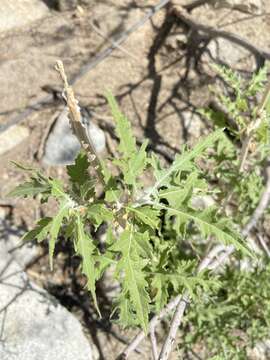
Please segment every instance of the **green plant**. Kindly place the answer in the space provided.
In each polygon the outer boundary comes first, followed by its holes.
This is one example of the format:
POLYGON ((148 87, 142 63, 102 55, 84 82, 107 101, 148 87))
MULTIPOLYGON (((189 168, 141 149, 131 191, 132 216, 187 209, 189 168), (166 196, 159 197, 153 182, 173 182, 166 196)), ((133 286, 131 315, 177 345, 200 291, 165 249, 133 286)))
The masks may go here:
MULTIPOLYGON (((60 234, 73 244, 74 253, 81 258, 81 269, 86 278, 86 285, 92 296, 97 312, 102 316, 94 286, 108 268, 112 269, 114 277, 121 286, 112 312, 122 326, 140 326, 147 335, 149 318, 160 311, 173 297, 185 292, 193 302, 189 316, 185 319, 184 330, 192 328, 191 332, 183 337, 182 347, 188 349, 207 334, 206 346, 215 347, 214 356, 219 354, 221 339, 226 338, 225 347, 232 349, 229 330, 236 329, 242 318, 233 316, 240 311, 244 311, 251 324, 243 329, 254 337, 257 327, 252 306, 259 300, 255 297, 249 302, 239 302, 237 296, 256 284, 255 280, 265 285, 266 276, 260 277, 260 271, 244 274, 235 269, 216 275, 207 270, 198 272, 197 268, 210 247, 216 243, 235 246, 239 258, 253 255, 241 233, 241 228, 254 211, 263 191, 263 182, 261 178, 261 169, 269 153, 268 138, 268 112, 260 104, 250 107, 250 98, 262 90, 266 72, 262 71, 252 79, 249 85, 243 86, 240 78, 227 69, 219 68, 219 72, 233 90, 232 97, 220 96, 230 115, 236 120, 236 127, 232 128, 226 124, 226 115, 207 110, 202 113, 221 127, 200 141, 190 150, 185 145, 170 166, 163 166, 157 155, 148 153, 146 140, 138 149, 128 121, 119 109, 114 97, 108 93, 107 99, 115 122, 115 130, 119 141, 117 158, 100 161, 85 137, 83 127, 80 122, 80 112, 71 89, 62 71, 72 127, 82 144, 83 149, 76 158, 74 165, 67 166, 68 184, 64 184, 58 180, 46 177, 38 170, 16 165, 30 174, 30 180, 14 189, 10 196, 39 196, 42 203, 53 197, 58 202, 58 210, 54 217, 40 219, 35 228, 26 234, 22 240, 29 241, 35 239, 39 242, 48 239, 50 263, 53 270, 53 257, 56 244, 60 239, 60 234), (240 150, 236 144, 247 137, 256 142, 256 150, 248 158, 242 154, 244 145, 240 150), (106 243, 102 248, 96 233, 102 224, 106 224, 106 243), (211 196, 216 205, 206 206, 198 202, 206 196, 211 196), (153 184, 146 189, 143 181, 145 174, 153 176, 153 184), (224 131, 225 125, 233 136, 228 137, 224 131), (102 195, 96 191, 98 186, 102 187, 102 195), (229 325, 224 327, 229 313, 229 325), (239 293, 234 292, 234 287, 239 287, 239 293), (242 115, 249 109, 251 115, 242 115), (228 205, 232 216, 227 215, 228 205), (228 289, 225 296, 224 289, 228 289)), ((268 315, 269 302, 262 297, 262 305, 267 309, 260 319, 268 315)), ((264 324, 268 325, 268 317, 264 324)))

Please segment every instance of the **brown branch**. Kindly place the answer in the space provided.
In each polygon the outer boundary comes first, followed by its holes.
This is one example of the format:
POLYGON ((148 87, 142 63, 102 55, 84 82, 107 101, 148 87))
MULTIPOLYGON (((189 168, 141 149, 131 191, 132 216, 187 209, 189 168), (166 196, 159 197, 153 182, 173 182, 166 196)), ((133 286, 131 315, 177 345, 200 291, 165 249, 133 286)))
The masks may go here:
POLYGON ((64 97, 66 98, 67 106, 69 111, 69 115, 70 125, 73 132, 79 141, 82 147, 88 155, 89 161, 93 164, 96 171, 98 175, 99 179, 102 184, 104 183, 102 172, 102 165, 98 155, 96 151, 92 140, 87 131, 86 126, 82 122, 80 108, 77 100, 75 97, 72 87, 69 85, 62 61, 58 60, 56 64, 56 69, 59 73, 63 82, 64 86, 64 97))

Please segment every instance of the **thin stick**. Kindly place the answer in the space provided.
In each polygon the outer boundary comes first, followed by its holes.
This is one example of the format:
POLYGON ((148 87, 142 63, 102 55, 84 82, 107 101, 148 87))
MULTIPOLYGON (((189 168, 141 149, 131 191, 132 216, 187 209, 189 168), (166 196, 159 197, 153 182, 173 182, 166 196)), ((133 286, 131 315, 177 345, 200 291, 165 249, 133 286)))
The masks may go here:
MULTIPOLYGON (((149 328, 154 327, 159 323, 161 319, 162 319, 176 307, 179 302, 181 298, 180 294, 173 299, 161 310, 159 314, 155 315, 150 321, 149 324, 149 328)), ((124 350, 118 357, 117 360, 123 360, 128 358, 129 356, 137 347, 145 337, 145 335, 144 331, 140 331, 132 341, 124 350)))
POLYGON ((152 351, 153 355, 153 359, 156 360, 158 360, 158 353, 157 342, 155 332, 155 328, 156 327, 152 326, 150 328, 150 338, 152 351))
POLYGON ((114 46, 127 55, 138 62, 139 60, 140 59, 128 51, 122 46, 117 44, 114 39, 110 39, 109 37, 104 34, 103 33, 93 22, 90 22, 90 25, 95 32, 105 40, 109 42, 110 44, 114 46))
POLYGON ((256 225, 259 220, 262 216, 265 210, 268 206, 270 202, 270 166, 269 164, 266 170, 267 174, 267 181, 265 190, 262 195, 260 201, 253 214, 249 221, 244 228, 242 233, 244 237, 248 235, 250 232, 256 225))
POLYGON ((269 248, 266 243, 262 235, 258 234, 258 237, 260 242, 268 257, 270 258, 270 252, 269 248))
POLYGON ((184 314, 185 310, 187 306, 190 302, 189 297, 187 292, 184 292, 183 296, 182 296, 180 301, 177 306, 172 320, 170 328, 169 333, 162 348, 160 355, 158 359, 161 360, 167 360, 173 348, 176 337, 177 332, 184 314))

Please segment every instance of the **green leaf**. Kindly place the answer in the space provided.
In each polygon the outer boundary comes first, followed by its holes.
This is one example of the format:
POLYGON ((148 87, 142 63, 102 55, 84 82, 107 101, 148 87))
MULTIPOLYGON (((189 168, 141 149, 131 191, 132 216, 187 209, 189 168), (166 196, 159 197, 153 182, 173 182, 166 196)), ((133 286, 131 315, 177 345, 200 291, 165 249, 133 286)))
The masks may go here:
POLYGON ((7 196, 12 197, 22 197, 35 196, 42 193, 46 193, 50 192, 51 188, 49 183, 45 182, 38 178, 33 177, 31 181, 27 182, 24 183, 18 186, 7 195, 7 196))
POLYGON ((87 212, 87 216, 94 224, 96 229, 104 222, 111 222, 113 219, 113 213, 111 209, 106 208, 105 204, 101 203, 96 203, 89 206, 88 205, 87 212))
POLYGON ((68 202, 73 203, 73 202, 69 195, 64 191, 63 184, 60 180, 56 179, 50 179, 48 180, 51 187, 51 194, 57 199, 61 201, 64 200, 68 202))
POLYGON ((168 287, 169 283, 167 278, 162 274, 155 274, 152 281, 152 286, 155 292, 155 295, 153 299, 153 303, 155 304, 155 308, 157 312, 161 312, 159 311, 167 304, 169 296, 168 291, 168 287))
MULTIPOLYGON (((149 261, 143 259, 138 255, 141 250, 136 241, 132 227, 131 227, 123 231, 118 241, 109 249, 112 251, 116 251, 122 254, 121 258, 117 266, 119 273, 124 272, 124 277, 121 277, 123 292, 128 300, 130 299, 137 317, 139 323, 147 334, 149 307, 150 299, 147 290, 148 284, 145 278, 145 274, 144 269, 148 262, 149 261)), ((132 311, 130 310, 129 318, 132 318, 132 311)))
POLYGON ((203 211, 195 211, 194 209, 182 208, 177 209, 162 205, 157 205, 155 206, 167 211, 169 215, 176 215, 176 227, 181 227, 183 223, 188 224, 191 220, 198 226, 203 236, 206 237, 212 235, 214 235, 218 240, 227 245, 230 244, 234 245, 236 249, 249 256, 253 256, 247 246, 244 242, 240 235, 234 228, 232 223, 227 219, 216 219, 216 210, 209 208, 203 211))
POLYGON ((60 204, 60 205, 58 213, 52 218, 50 229, 49 248, 49 258, 51 271, 53 268, 53 258, 55 247, 56 241, 63 222, 64 218, 68 216, 68 213, 70 205, 69 202, 64 202, 60 204))
POLYGON ((149 226, 154 230, 158 229, 160 220, 159 217, 159 210, 155 209, 150 206, 145 206, 141 207, 135 207, 137 208, 130 207, 126 207, 126 209, 130 212, 134 213, 135 217, 141 222, 149 226))
POLYGON ((168 200, 169 204, 173 207, 176 207, 183 203, 189 202, 187 201, 191 199, 191 197, 194 193, 199 191, 203 191, 207 189, 207 183, 203 180, 198 178, 199 175, 198 172, 194 171, 188 177, 185 181, 181 182, 178 186, 172 185, 165 189, 159 190, 159 198, 168 200))
POLYGON ((110 106, 112 113, 113 116, 116 123, 116 133, 120 140, 119 149, 119 150, 123 155, 124 158, 126 158, 137 151, 135 138, 134 138, 132 133, 130 124, 126 117, 121 112, 115 99, 111 93, 107 93, 107 100, 110 106))
POLYGON ((91 292, 94 302, 96 308, 101 318, 101 316, 97 302, 95 287, 96 278, 97 276, 95 268, 95 264, 94 253, 95 247, 91 238, 90 235, 85 233, 83 222, 79 214, 77 214, 76 219, 76 237, 77 253, 81 256, 82 260, 82 273, 86 276, 87 280, 87 289, 91 292))
POLYGON ((149 141, 146 140, 141 147, 139 151, 131 154, 130 157, 127 161, 117 160, 115 162, 116 166, 117 164, 121 169, 124 176, 124 180, 126 184, 131 185, 135 188, 137 187, 136 184, 136 179, 141 175, 147 164, 147 155, 145 150, 149 141))
POLYGON ((259 69, 259 71, 254 73, 252 78, 247 88, 244 93, 246 97, 247 96, 254 96, 259 92, 266 86, 264 84, 266 80, 267 82, 267 70, 268 72, 267 66, 263 67, 264 68, 259 69))
POLYGON ((180 155, 176 156, 175 160, 169 169, 159 169, 156 163, 152 161, 152 165, 155 169, 154 174, 157 181, 148 194, 149 197, 157 193, 158 188, 168 184, 168 182, 172 174, 178 171, 184 171, 182 170, 192 169, 192 165, 191 163, 194 159, 200 157, 205 150, 210 148, 223 134, 223 129, 219 129, 206 137, 206 138, 200 141, 192 150, 186 151, 180 155))
POLYGON ((50 230, 51 225, 52 221, 52 218, 48 217, 47 217, 40 219, 37 223, 36 227, 30 231, 25 234, 22 238, 22 241, 31 241, 35 239, 39 242, 43 241, 47 236, 50 230))
POLYGON ((105 188, 105 201, 111 203, 117 203, 119 200, 121 196, 121 189, 120 191, 117 185, 116 178, 111 177, 108 181, 105 188))
POLYGON ((67 172, 72 183, 76 183, 80 185, 84 184, 85 181, 89 179, 88 169, 90 165, 87 155, 84 151, 80 151, 77 156, 75 160, 75 164, 73 165, 69 165, 65 168, 67 168, 67 172))

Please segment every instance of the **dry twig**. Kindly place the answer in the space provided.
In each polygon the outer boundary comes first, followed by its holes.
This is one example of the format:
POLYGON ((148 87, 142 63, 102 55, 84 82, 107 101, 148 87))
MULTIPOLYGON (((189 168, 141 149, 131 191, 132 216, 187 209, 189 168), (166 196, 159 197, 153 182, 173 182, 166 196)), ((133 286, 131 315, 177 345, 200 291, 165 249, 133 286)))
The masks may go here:
POLYGON ((157 342, 155 332, 155 326, 151 326, 150 331, 149 329, 150 337, 150 338, 152 350, 154 360, 158 360, 158 353, 157 342))
POLYGON ((260 234, 258 234, 258 237, 260 242, 268 257, 270 258, 270 250, 265 241, 263 236, 260 234))
POLYGON ((77 100, 74 95, 74 93, 71 86, 69 86, 67 78, 62 61, 58 60, 56 64, 56 69, 59 73, 62 79, 64 86, 64 96, 66 100, 69 112, 69 116, 70 124, 72 131, 79 141, 81 145, 86 151, 88 155, 89 161, 93 163, 95 169, 99 177, 100 182, 103 184, 102 165, 98 155, 96 151, 92 140, 87 131, 86 126, 82 122, 80 108, 77 100))

